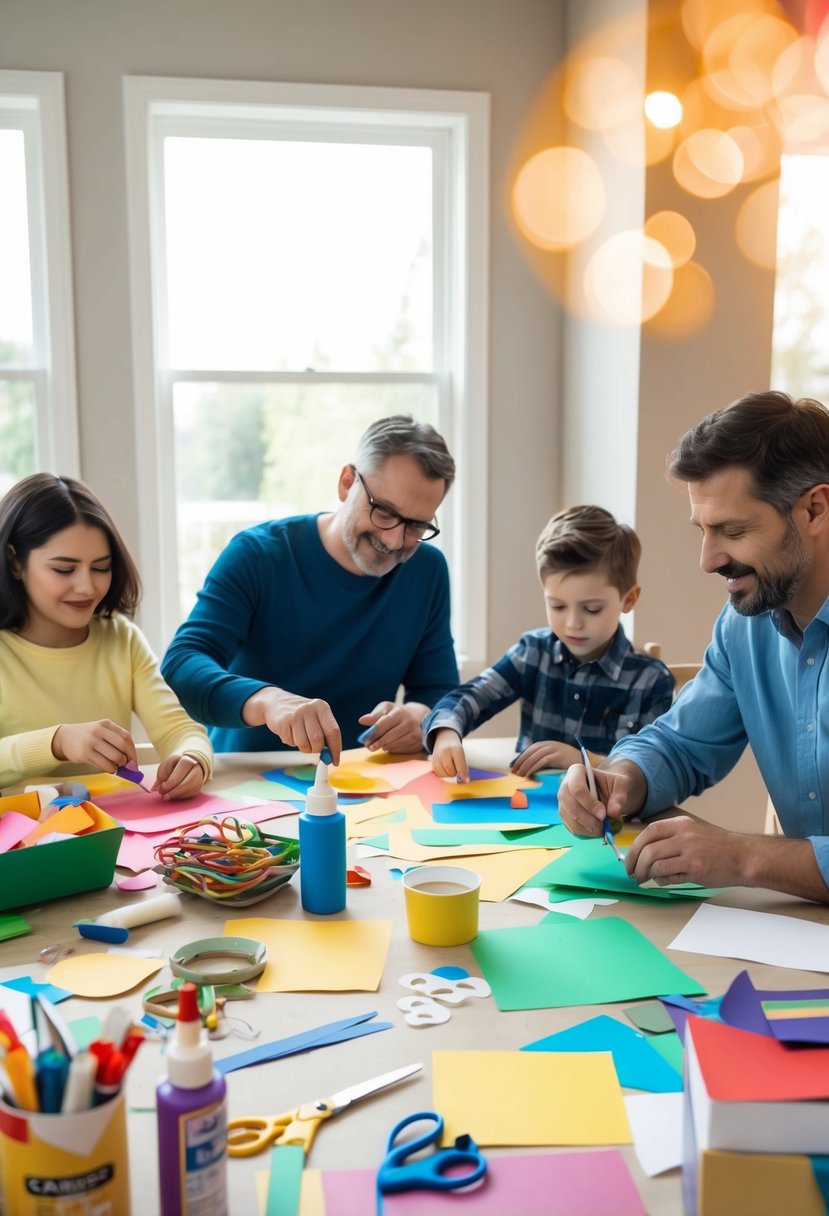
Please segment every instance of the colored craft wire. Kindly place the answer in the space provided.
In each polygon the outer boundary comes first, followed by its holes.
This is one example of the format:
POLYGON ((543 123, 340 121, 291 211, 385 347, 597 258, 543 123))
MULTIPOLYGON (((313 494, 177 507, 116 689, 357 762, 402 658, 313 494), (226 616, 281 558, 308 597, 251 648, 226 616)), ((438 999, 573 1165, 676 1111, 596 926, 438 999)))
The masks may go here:
POLYGON ((167 882, 184 890, 213 900, 250 903, 262 898, 288 881, 298 865, 298 845, 296 841, 269 836, 247 822, 229 816, 221 820, 202 820, 179 829, 173 838, 156 847, 157 870, 167 882), (205 826, 213 829, 218 835, 211 836, 204 831, 205 826))

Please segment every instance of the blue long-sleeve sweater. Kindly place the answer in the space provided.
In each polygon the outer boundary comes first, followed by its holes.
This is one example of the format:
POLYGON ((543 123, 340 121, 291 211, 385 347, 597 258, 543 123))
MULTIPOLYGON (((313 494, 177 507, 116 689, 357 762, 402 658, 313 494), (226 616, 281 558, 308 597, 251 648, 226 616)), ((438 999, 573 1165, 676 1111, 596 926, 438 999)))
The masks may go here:
POLYGON ((329 703, 341 729, 344 747, 354 747, 362 728, 357 719, 383 700, 393 700, 402 684, 406 699, 432 705, 458 681, 458 674, 450 627, 449 577, 443 553, 426 542, 409 560, 380 578, 358 575, 346 571, 328 553, 320 540, 316 514, 271 521, 243 531, 231 540, 210 571, 189 618, 179 628, 163 660, 162 673, 190 714, 210 728, 211 741, 218 752, 277 750, 284 745, 265 727, 246 727, 241 720, 242 706, 253 693, 270 684, 310 698, 320 697, 329 703))

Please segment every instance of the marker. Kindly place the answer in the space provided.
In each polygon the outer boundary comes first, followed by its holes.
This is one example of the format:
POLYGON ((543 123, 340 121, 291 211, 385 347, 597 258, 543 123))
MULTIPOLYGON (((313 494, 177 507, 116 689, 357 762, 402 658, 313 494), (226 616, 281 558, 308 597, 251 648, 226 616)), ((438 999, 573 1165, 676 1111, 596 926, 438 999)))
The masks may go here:
POLYGON ((60 1113, 62 1104, 69 1066, 69 1058, 53 1047, 47 1047, 38 1054, 36 1065, 36 1080, 40 1109, 44 1113, 60 1113))
POLYGON ((34 1067, 30 1056, 25 1047, 19 1042, 14 1046, 8 1047, 4 1060, 6 1072, 14 1097, 15 1104, 22 1109, 32 1112, 38 1111, 39 1104, 35 1082, 34 1067))
MULTIPOLYGON (((599 797, 593 770, 587 751, 581 739, 576 736, 576 742, 579 748, 586 773, 588 787, 593 797, 598 801, 599 797)), ((617 860, 624 863, 624 858, 614 841, 609 817, 605 814, 603 825, 603 835, 606 843, 610 845, 617 860)))
POLYGON ((61 1113, 68 1114, 87 1110, 92 1107, 95 1076, 98 1062, 95 1056, 88 1051, 81 1051, 72 1060, 69 1066, 61 1107, 61 1113))

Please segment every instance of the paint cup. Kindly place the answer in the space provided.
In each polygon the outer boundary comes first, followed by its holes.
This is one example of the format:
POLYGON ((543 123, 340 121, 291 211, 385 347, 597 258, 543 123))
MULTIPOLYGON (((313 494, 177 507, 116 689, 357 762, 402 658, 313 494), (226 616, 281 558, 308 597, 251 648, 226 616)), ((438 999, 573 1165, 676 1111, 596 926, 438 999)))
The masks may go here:
POLYGON ((465 868, 448 866, 423 866, 408 871, 402 876, 409 934, 413 940, 422 944, 437 946, 451 946, 463 944, 475 938, 478 930, 479 895, 481 880, 477 874, 465 868))
POLYGON ((72 1212, 72 1216, 130 1216, 131 1208, 127 1143, 125 1098, 123 1091, 110 1101, 87 1110, 71 1114, 30 1113, 0 1100, 0 1175, 3 1210, 9 1216, 38 1216, 42 1213, 72 1212))

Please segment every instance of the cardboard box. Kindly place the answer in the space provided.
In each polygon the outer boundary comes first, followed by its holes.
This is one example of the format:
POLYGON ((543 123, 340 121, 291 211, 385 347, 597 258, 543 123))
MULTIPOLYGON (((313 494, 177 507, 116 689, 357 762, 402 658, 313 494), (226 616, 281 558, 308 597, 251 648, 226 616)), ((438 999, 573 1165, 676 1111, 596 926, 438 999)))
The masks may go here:
POLYGON ((824 1216, 826 1208, 808 1156, 741 1153, 719 1150, 704 1150, 700 1156, 698 1166, 696 1216, 780 1216, 783 1212, 801 1216, 824 1216))
MULTIPOLYGON (((0 912, 111 885, 124 827, 91 803, 83 802, 84 808, 94 820, 95 828, 68 839, 11 851, 0 855, 0 912)), ((40 812, 40 804, 36 793, 0 796, 0 816, 11 810, 28 815, 36 823, 40 812)))

